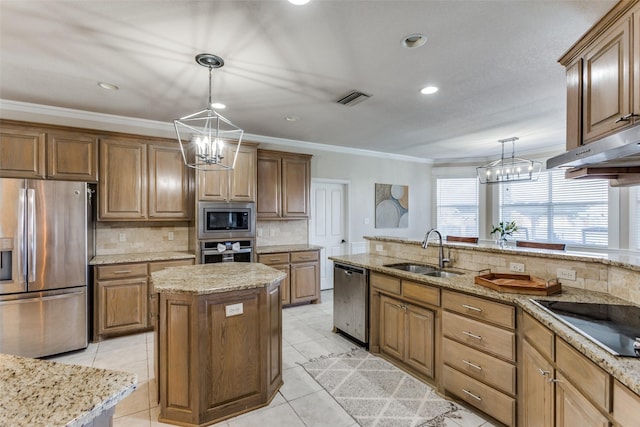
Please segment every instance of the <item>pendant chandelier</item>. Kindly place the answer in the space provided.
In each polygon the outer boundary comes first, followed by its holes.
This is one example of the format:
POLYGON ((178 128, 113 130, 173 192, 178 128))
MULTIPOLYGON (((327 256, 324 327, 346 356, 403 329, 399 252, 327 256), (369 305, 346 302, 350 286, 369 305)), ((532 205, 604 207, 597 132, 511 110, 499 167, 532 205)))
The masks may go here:
POLYGON ((502 151, 501 158, 485 165, 477 168, 477 172, 478 178, 481 184, 489 184, 519 181, 536 181, 540 175, 541 169, 541 163, 536 161, 515 157, 515 142, 520 138, 513 137, 497 141, 502 144, 502 151), (504 151, 504 143, 512 142, 512 152, 511 157, 505 158, 504 151))
POLYGON ((198 64, 209 69, 209 95, 206 109, 173 121, 184 161, 187 166, 195 169, 209 171, 221 171, 234 169, 244 131, 213 110, 212 99, 212 87, 211 82, 213 69, 222 67, 224 63, 223 59, 215 55, 204 53, 196 56, 195 59, 198 64))

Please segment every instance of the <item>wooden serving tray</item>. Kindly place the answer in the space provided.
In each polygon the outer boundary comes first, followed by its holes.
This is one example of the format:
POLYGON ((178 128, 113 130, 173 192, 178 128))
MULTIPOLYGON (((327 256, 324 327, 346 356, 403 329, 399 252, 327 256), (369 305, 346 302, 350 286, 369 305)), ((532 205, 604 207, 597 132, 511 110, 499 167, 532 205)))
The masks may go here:
POLYGON ((555 294, 561 292, 561 284, 555 279, 549 282, 539 278, 528 275, 516 274, 510 274, 491 273, 475 276, 474 283, 483 286, 487 287, 500 292, 511 293, 535 295, 543 295, 543 296, 555 294))

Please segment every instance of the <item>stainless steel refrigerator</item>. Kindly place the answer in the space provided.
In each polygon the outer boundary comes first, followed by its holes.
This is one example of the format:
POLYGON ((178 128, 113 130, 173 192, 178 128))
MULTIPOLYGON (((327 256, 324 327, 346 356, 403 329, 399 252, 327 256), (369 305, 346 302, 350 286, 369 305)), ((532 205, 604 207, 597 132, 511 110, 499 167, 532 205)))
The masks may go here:
POLYGON ((30 357, 41 357, 86 348, 88 343, 88 262, 93 253, 93 234, 90 210, 91 195, 87 183, 73 182, 0 178, 0 352, 30 357))

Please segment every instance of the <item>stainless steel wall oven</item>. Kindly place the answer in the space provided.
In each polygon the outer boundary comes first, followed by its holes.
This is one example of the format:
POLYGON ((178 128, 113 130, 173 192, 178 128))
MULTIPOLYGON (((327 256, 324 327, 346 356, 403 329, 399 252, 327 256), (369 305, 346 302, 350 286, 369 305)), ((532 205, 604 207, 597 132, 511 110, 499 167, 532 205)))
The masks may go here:
POLYGON ((201 255, 200 262, 203 264, 225 262, 253 262, 253 240, 240 240, 236 241, 200 241, 201 255))

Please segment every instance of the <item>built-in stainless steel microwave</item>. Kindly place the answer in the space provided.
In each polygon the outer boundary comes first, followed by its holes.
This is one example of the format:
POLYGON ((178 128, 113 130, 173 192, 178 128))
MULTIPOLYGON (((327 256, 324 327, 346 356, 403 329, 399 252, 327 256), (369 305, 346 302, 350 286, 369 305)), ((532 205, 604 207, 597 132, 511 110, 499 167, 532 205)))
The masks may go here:
POLYGON ((255 211, 253 203, 235 203, 213 202, 198 202, 198 240, 221 239, 252 238, 255 236, 255 211))

